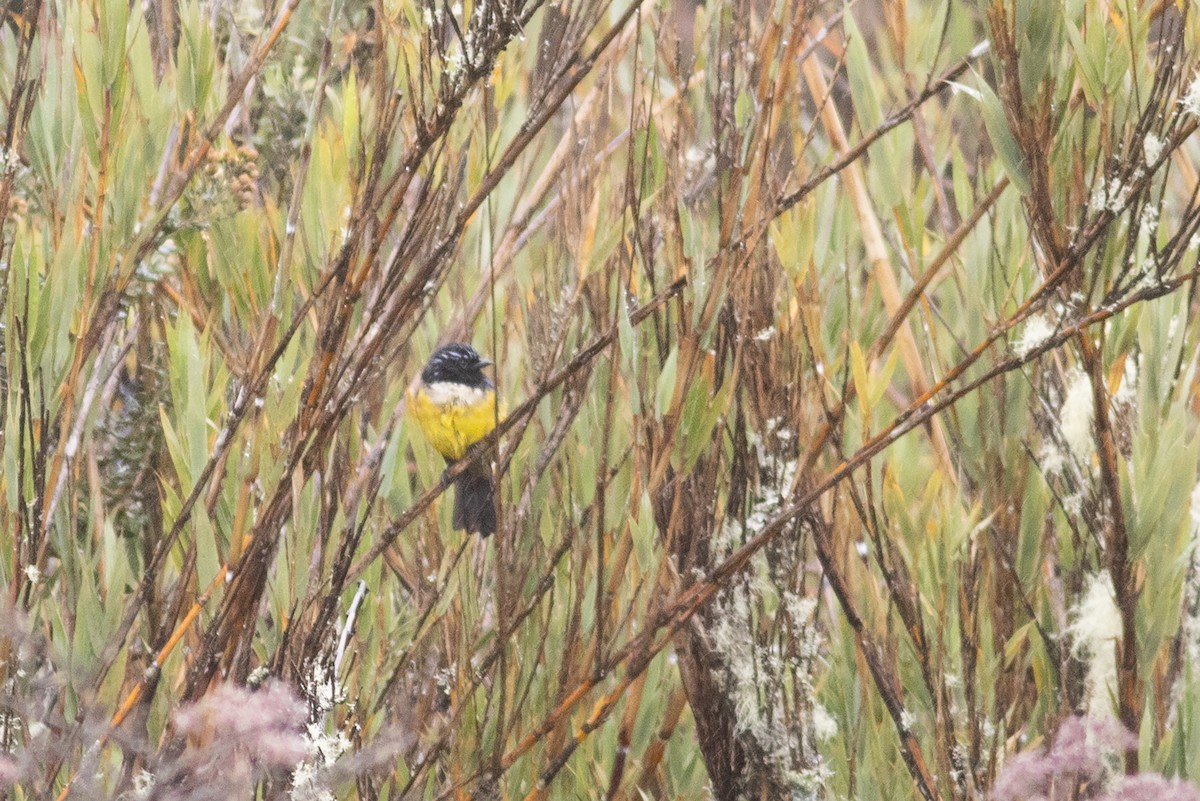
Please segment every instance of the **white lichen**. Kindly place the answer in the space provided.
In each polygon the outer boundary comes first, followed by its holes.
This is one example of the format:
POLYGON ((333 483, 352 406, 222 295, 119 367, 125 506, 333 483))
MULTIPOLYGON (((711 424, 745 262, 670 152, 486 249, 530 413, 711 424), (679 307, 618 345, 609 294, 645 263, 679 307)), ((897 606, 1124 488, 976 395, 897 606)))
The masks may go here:
POLYGON ((1115 176, 1111 181, 1103 178, 1098 179, 1093 189, 1089 204, 1089 208, 1095 213, 1106 209, 1115 214, 1123 210, 1130 193, 1129 187, 1123 183, 1115 176))
POLYGON ((1164 146, 1163 140, 1153 133, 1148 133, 1143 141, 1143 147, 1144 155, 1147 166, 1152 166, 1158 161, 1162 154, 1164 146))
POLYGON ((1117 692, 1116 651, 1122 632, 1121 614, 1117 606, 1111 577, 1105 572, 1090 576, 1086 593, 1072 609, 1068 633, 1072 640, 1072 652, 1075 657, 1087 661, 1086 698, 1089 714, 1106 715, 1112 713, 1112 700, 1117 692))
POLYGON ((1141 231, 1148 235, 1152 236, 1157 233, 1159 222, 1159 209, 1151 205, 1147 205, 1143 207, 1139 220, 1141 231))
POLYGON ((306 693, 320 713, 330 712, 336 705, 344 703, 347 698, 346 690, 336 675, 322 662, 318 660, 313 663, 311 670, 304 685, 306 693))
MULTIPOLYGON (((792 799, 811 798, 814 779, 826 769, 814 744, 837 734, 838 723, 818 701, 812 672, 821 657, 822 637, 815 621, 819 600, 782 587, 777 577, 792 570, 760 552, 751 557, 744 579, 725 590, 713 605, 714 615, 707 632, 719 665, 716 674, 731 702, 737 736, 753 741, 790 787, 792 799), (784 640, 768 638, 761 642, 755 633, 761 631, 765 617, 785 626, 790 636, 784 640)), ((762 432, 748 431, 749 444, 758 460, 760 482, 742 519, 727 519, 712 542, 714 555, 724 557, 748 539, 762 533, 785 508, 799 467, 794 460, 780 459, 775 453, 774 440, 793 436, 784 417, 767 419, 762 432)))
POLYGON ((144 769, 140 769, 133 777, 132 798, 136 801, 140 801, 151 798, 155 787, 156 779, 155 775, 144 769))
POLYGON ((247 678, 247 684, 251 687, 257 687, 262 685, 270 676, 270 669, 264 665, 260 665, 253 670, 247 678))
POLYGON ((1059 425, 1063 439, 1072 455, 1086 466, 1094 452, 1095 445, 1093 435, 1094 408, 1091 382, 1087 374, 1077 369, 1070 374, 1066 387, 1066 391, 1060 412, 1059 425))
POLYGON ((325 769, 334 764, 338 758, 350 750, 351 744, 346 736, 339 731, 327 734, 320 723, 310 723, 306 729, 305 742, 308 754, 307 758, 293 771, 291 789, 289 795, 290 801, 334 801, 334 796, 328 783, 325 769))
POLYGON ((0 743, 6 743, 13 742, 19 739, 23 727, 21 717, 14 713, 0 713, 0 743))
POLYGON ((21 164, 19 155, 13 150, 6 150, 0 147, 0 175, 17 172, 21 164))
POLYGON ((754 660, 756 646, 750 634, 752 630, 750 610, 744 586, 738 585, 733 587, 728 599, 719 605, 715 624, 711 630, 712 642, 717 651, 722 653, 732 686, 731 694, 737 719, 737 733, 751 732, 760 716, 758 690, 754 660))
POLYGON ((818 702, 813 704, 812 711, 812 730, 815 737, 821 741, 828 741, 837 735, 839 728, 836 720, 823 705, 818 702))
POLYGON ((1017 356, 1023 359, 1048 341, 1055 334, 1055 326, 1045 317, 1041 315, 1034 315, 1027 320, 1021 335, 1013 349, 1017 356))
POLYGON ((774 474, 774 480, 760 489, 759 497, 744 521, 727 520, 715 541, 720 554, 727 555, 745 539, 759 534, 784 507, 784 493, 790 490, 797 471, 797 461, 780 462, 772 457, 757 433, 751 431, 749 439, 751 445, 757 452, 760 466, 768 474, 774 474))
POLYGON ((1186 92, 1179 102, 1183 112, 1192 116, 1200 117, 1200 73, 1196 74, 1190 83, 1186 92))

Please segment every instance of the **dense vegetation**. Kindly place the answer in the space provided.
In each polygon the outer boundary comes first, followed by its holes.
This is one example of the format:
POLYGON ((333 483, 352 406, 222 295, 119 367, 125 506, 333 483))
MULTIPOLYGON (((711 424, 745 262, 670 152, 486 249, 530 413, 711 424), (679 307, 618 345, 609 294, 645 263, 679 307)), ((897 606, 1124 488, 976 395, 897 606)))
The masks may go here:
POLYGON ((1105 798, 1196 797, 1183 783, 1200 771, 1200 440, 1200 296, 1200 18, 1185 0, 861 0, 853 4, 815 0, 328 0, 5 0, 0 18, 0 798, 853 799, 1105 798), (452 531, 440 460, 406 417, 405 392, 437 343, 468 340, 492 358, 505 412, 493 439, 501 528, 487 541, 452 531))

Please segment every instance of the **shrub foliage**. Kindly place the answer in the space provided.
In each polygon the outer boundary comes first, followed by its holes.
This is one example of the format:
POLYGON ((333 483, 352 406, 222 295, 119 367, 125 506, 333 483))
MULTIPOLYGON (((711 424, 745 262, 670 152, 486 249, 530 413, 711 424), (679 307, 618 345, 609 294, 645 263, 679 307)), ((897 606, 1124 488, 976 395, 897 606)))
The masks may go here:
MULTIPOLYGON (((1061 769, 1093 781, 1070 792, 1098 794, 1106 770, 1192 778, 1200 764, 1198 407, 1200 232, 1200 18, 1185 2, 993 0, 660 0, 250 0, 6 0, 0 21, 0 797, 543 799, 983 798, 1014 753, 1057 743, 1008 782, 1050 782, 1083 714, 1118 728, 1116 754, 1061 769), (441 462, 405 417, 405 392, 436 345, 458 339, 491 356, 505 410, 493 439, 501 527, 485 542, 452 531, 441 462)), ((1184 786, 1159 776, 1111 786, 1144 788, 1184 786)))

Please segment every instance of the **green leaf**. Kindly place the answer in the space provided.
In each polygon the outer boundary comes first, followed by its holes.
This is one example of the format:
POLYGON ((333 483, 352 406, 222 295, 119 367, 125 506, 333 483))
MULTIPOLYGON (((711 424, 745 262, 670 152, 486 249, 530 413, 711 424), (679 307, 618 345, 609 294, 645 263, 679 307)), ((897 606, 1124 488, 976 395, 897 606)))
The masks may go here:
POLYGON ((851 371, 864 423, 870 420, 872 405, 872 386, 864 353, 857 341, 852 341, 850 345, 851 371))
POLYGON ((769 234, 771 243, 782 266, 791 276, 793 283, 798 284, 804 281, 811 263, 816 240, 816 210, 811 202, 806 201, 798 204, 769 223, 769 234))
POLYGON ((126 38, 130 9, 130 3, 125 0, 105 0, 100 17, 100 33, 103 50, 103 79, 105 86, 115 89, 114 94, 119 94, 118 88, 127 72, 125 68, 126 38))
POLYGON ((854 107, 862 131, 870 131, 880 127, 884 116, 877 88, 882 84, 875 68, 875 60, 868 51, 863 34, 858 28, 853 14, 848 13, 843 16, 843 25, 846 29, 847 45, 847 70, 854 107))
POLYGON ((1017 27, 1022 39, 1018 62, 1018 70, 1023 98, 1035 98, 1044 79, 1052 75, 1052 68, 1061 51, 1058 45, 1058 27, 1061 20, 1070 20, 1056 3, 1047 3, 1042 0, 1027 0, 1019 6, 1017 27))
POLYGON ((1028 194, 1030 187, 1028 169, 1018 145, 1010 130, 1000 99, 982 77, 979 77, 977 90, 983 113, 983 121, 988 134, 1006 172, 1014 186, 1023 194, 1028 194))
POLYGON ((200 587, 207 587, 217 575, 221 566, 221 560, 218 549, 217 532, 206 514, 193 514, 191 519, 193 528, 197 554, 196 569, 196 577, 200 587))
POLYGON ((660 417, 666 414, 669 409, 675 387, 676 372, 678 359, 678 348, 673 348, 664 363, 657 381, 656 400, 656 413, 660 417))
POLYGON ((899 352, 899 348, 892 348, 892 353, 888 358, 879 374, 873 379, 872 395, 870 404, 872 408, 878 405, 891 382, 891 380, 898 362, 899 352))
POLYGON ((182 110, 201 112, 208 101, 213 79, 217 72, 214 54, 214 38, 204 19, 199 3, 188 2, 180 6, 179 15, 181 33, 176 58, 177 63, 178 99, 182 110))
POLYGON ((1086 45, 1078 29, 1070 19, 1063 20, 1079 69, 1079 75, 1084 92, 1090 106, 1094 109, 1098 107, 1105 97, 1104 65, 1097 63, 1092 52, 1086 45))
POLYGON ((683 468, 685 472, 691 471, 700 455, 713 447, 713 433, 718 421, 728 410, 733 388, 733 382, 728 381, 710 398, 708 382, 697 379, 690 387, 681 422, 681 431, 684 445, 683 452, 683 468))

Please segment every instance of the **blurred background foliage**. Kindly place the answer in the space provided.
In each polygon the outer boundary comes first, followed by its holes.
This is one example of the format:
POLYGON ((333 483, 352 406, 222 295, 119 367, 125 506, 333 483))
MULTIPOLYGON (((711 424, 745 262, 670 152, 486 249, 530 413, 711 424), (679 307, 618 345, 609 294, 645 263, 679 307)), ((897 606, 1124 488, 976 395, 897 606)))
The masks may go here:
POLYGON ((1185 0, 858 0, 563 0, 265 0, 7 0, 0 5, 0 740, 0 798, 228 798, 233 775, 243 795, 268 798, 983 799, 1007 758, 1045 742, 1073 714, 1115 718, 1137 737, 1123 768, 1193 778, 1200 760, 1197 436, 1200 18, 1185 0), (405 417, 405 392, 434 346, 468 340, 492 358, 508 414, 497 432, 501 530, 486 542, 451 531, 438 458, 405 417), (300 725, 304 749, 265 746, 300 725), (295 721, 287 692, 307 702, 295 721))

